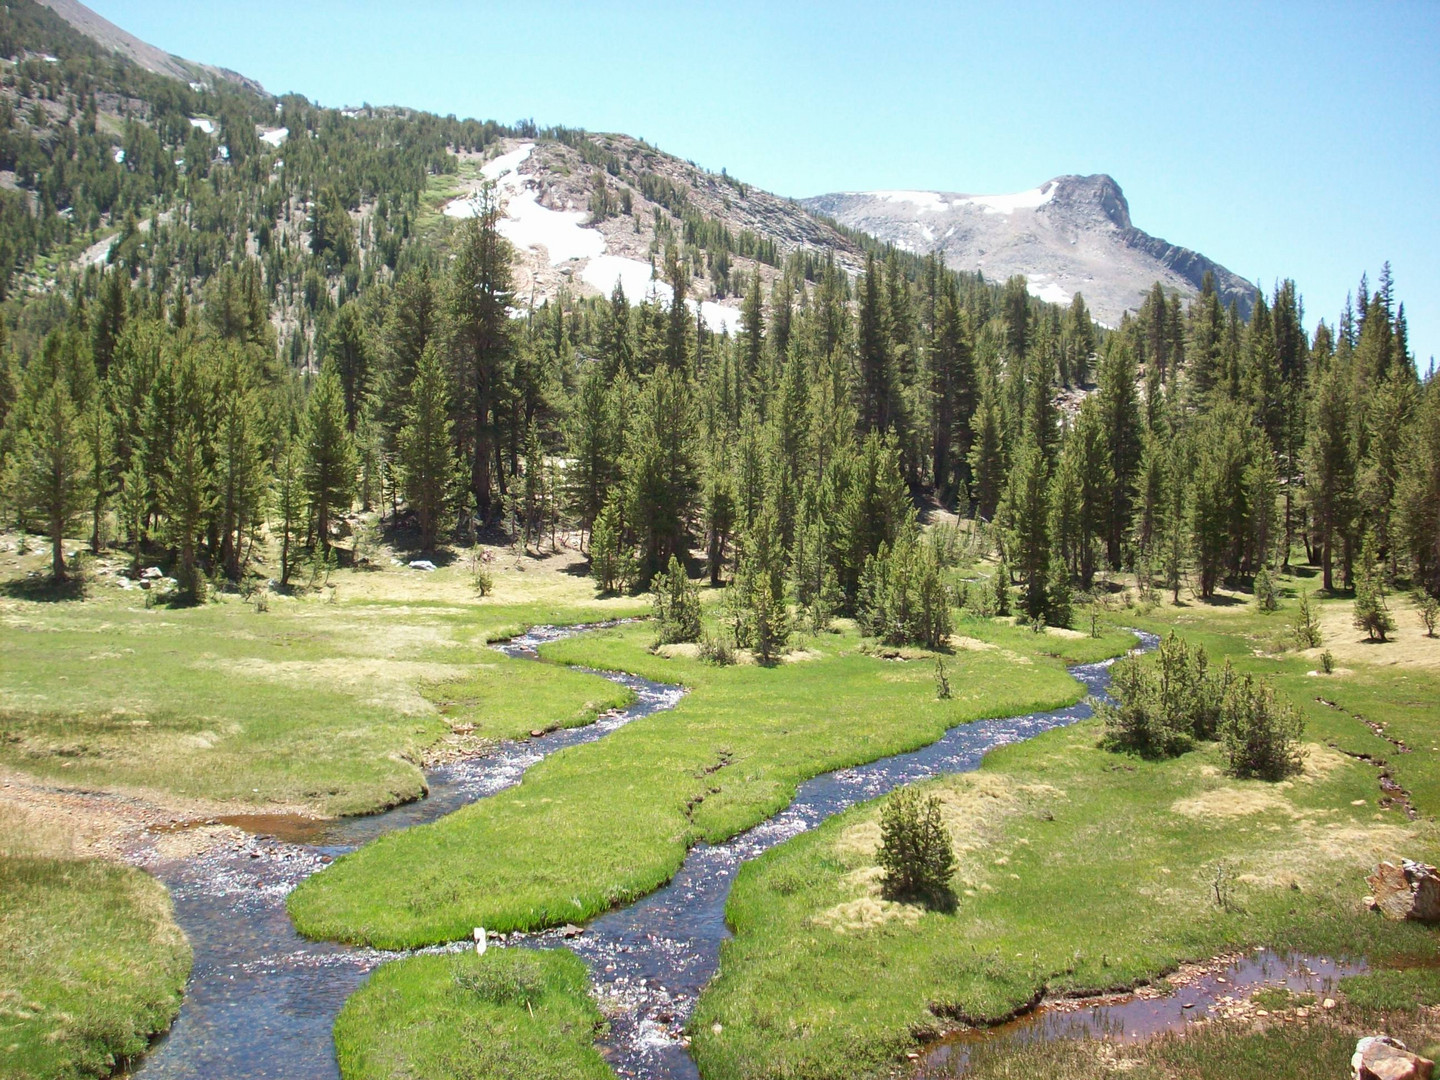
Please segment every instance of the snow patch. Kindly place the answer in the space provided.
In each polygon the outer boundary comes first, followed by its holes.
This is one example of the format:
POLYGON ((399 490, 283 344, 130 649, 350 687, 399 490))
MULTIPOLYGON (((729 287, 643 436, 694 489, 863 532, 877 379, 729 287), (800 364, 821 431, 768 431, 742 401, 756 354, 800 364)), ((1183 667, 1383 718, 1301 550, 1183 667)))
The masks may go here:
POLYGON ((1067 306, 1072 302, 1073 296, 1064 289, 1058 282, 1035 280, 1027 280, 1027 289, 1031 295, 1042 301, 1067 306))
POLYGON ((950 203, 938 193, 929 191, 889 190, 866 192, 865 194, 891 202, 911 203, 924 212, 942 212, 950 208, 950 203))
MULTIPOLYGON (((536 180, 518 171, 534 149, 534 143, 527 143, 485 164, 480 173, 493 184, 506 214, 498 224, 498 231, 518 248, 532 250, 543 248, 552 267, 568 262, 585 260, 578 276, 587 284, 608 297, 618 281, 631 304, 650 299, 671 303, 674 293, 668 284, 656 278, 650 263, 605 252, 605 237, 598 229, 586 227, 588 212, 551 210, 539 203, 540 192, 536 180)), ((712 331, 738 333, 741 319, 740 310, 707 300, 698 304, 687 299, 687 307, 698 312, 712 331)), ((453 200, 443 209, 446 217, 461 219, 478 216, 483 204, 477 196, 453 200)))
POLYGON ((1057 185, 1052 181, 1033 189, 1008 195, 971 196, 958 200, 957 205, 972 205, 981 207, 987 213, 1010 214, 1019 209, 1037 209, 1047 203, 1053 198, 1057 185))
POLYGON ((284 127, 273 129, 263 130, 259 135, 260 141, 274 147, 278 148, 285 142, 289 135, 288 128, 284 127))
MULTIPOLYGON (((583 280, 608 298, 618 281, 628 301, 633 304, 652 296, 651 287, 655 282, 651 263, 615 255, 604 254, 591 258, 580 274, 583 280)), ((666 293, 670 292, 667 284, 666 293)))
POLYGON ((213 135, 216 129, 214 121, 208 118, 199 118, 193 117, 188 119, 191 126, 199 129, 207 135, 213 135))

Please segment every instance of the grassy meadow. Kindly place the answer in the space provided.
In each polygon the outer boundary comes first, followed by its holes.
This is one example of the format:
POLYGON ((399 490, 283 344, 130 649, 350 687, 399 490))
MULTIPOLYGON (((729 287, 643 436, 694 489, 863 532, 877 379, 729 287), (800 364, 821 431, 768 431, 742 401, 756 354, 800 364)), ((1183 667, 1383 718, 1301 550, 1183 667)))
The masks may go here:
POLYGON ((485 954, 420 955, 385 965, 347 1002, 335 1025, 337 1057, 346 1080, 391 1080, 398 1077, 524 1077, 528 1080, 604 1080, 615 1075, 594 1047, 594 1038, 605 1022, 588 992, 589 976, 583 961, 567 951, 491 950, 485 954))
POLYGON ((12 1080, 54 1080, 107 1075, 143 1053, 152 1035, 167 1028, 178 1010, 191 959, 190 947, 173 919, 170 898, 161 884, 139 870, 104 861, 74 857, 74 839, 62 824, 19 813, 0 802, 0 1076, 12 1080))
MULTIPOLYGON (((1147 761, 1101 749, 1095 720, 993 752, 979 771, 923 786, 941 799, 959 858, 957 909, 948 914, 881 900, 877 859, 880 803, 864 804, 743 867, 726 911, 737 937, 724 948, 721 974, 703 996, 692 1025, 695 1054, 707 1079, 883 1075, 926 1038, 959 1020, 986 1022, 1009 1015, 1039 996, 1120 989, 1160 977, 1181 962, 1260 945, 1402 965, 1436 953, 1433 929, 1384 921, 1364 909, 1365 876, 1381 858, 1437 859, 1440 841, 1434 822, 1440 719, 1440 642, 1426 639, 1405 603, 1392 601, 1400 628, 1392 647, 1363 644, 1348 623, 1348 600, 1321 604, 1322 627, 1337 664, 1334 675, 1316 674, 1322 649, 1283 652, 1300 582, 1289 582, 1291 597, 1279 612, 1263 616, 1236 596, 1224 604, 1118 611, 1113 621, 1163 632, 1172 626, 1241 670, 1267 675, 1307 712, 1307 761, 1303 775, 1279 784, 1229 779, 1214 743, 1169 761, 1147 761), (1346 754, 1383 756, 1422 814, 1414 822, 1398 807, 1382 807, 1378 765, 1346 754), (1403 755, 1357 717, 1377 720, 1412 749, 1403 755)), ((1262 1075, 1308 1041, 1332 1046, 1321 1057, 1337 1059, 1354 1037, 1317 1032, 1173 1040, 1132 1052, 1126 1065, 1086 1047, 1040 1047, 977 1061, 976 1076, 1069 1075, 1072 1057, 1090 1062, 1078 1075, 1226 1076, 1262 1075)), ((1431 972, 1386 971, 1356 980, 1349 1021, 1373 1023, 1398 1006, 1439 999, 1431 972)))
MULTIPOLYGON (((291 916, 306 935, 388 947, 406 947, 462 938, 477 924, 502 932, 578 921, 652 890, 670 878, 693 843, 725 840, 785 807, 800 782, 816 774, 928 744, 959 722, 1068 704, 1082 693, 1061 659, 1072 649, 1094 653, 1097 643, 1077 635, 1033 634, 998 626, 1001 644, 971 638, 947 660, 954 697, 936 700, 933 657, 908 663, 866 653, 853 627, 808 640, 785 664, 714 667, 682 653, 669 657, 650 652, 654 629, 641 622, 589 633, 544 647, 542 655, 559 662, 627 671, 690 689, 677 708, 632 723, 599 742, 563 751, 532 768, 519 786, 460 810, 439 822, 382 838, 304 882, 290 897, 291 916)), ((1134 639, 1121 631, 1098 643, 1113 656, 1134 639)), ((975 634, 989 633, 993 624, 975 623, 975 634)))
POLYGON ((430 574, 404 567, 332 573, 329 584, 299 595, 264 594, 266 611, 232 593, 193 608, 146 607, 144 591, 120 588, 114 574, 94 574, 83 599, 41 601, 19 587, 0 595, 0 647, 6 658, 6 678, 0 686, 0 763, 54 782, 145 794, 161 804, 179 800, 288 808, 326 816, 370 812, 423 794, 422 760, 461 733, 460 749, 477 749, 482 740, 522 736, 533 729, 575 725, 628 700, 629 693, 598 677, 509 659, 486 645, 537 623, 582 621, 645 611, 635 600, 596 601, 587 581, 558 566, 520 556, 498 574, 496 594, 481 601, 458 563, 430 574))

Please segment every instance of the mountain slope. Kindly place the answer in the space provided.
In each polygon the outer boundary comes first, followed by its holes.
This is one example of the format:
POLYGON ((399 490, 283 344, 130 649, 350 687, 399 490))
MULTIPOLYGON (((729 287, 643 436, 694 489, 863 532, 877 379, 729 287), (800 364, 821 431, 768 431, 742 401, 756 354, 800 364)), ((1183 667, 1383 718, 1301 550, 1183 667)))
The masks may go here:
POLYGON ((148 71, 188 82, 212 83, 217 80, 227 81, 258 93, 264 92, 260 83, 227 69, 197 63, 166 53, 116 26, 76 0, 38 0, 78 30, 101 45, 130 59, 148 71))
POLYGON ((1223 303, 1237 302, 1243 315, 1249 312, 1255 286, 1201 254, 1146 234, 1132 224, 1128 204, 1119 185, 1109 175, 1061 176, 1027 192, 1010 195, 982 196, 924 191, 880 191, 830 194, 802 200, 803 207, 917 254, 941 251, 952 268, 982 272, 993 281, 1023 273, 1034 296, 1065 304, 1076 291, 1082 293, 1092 314, 1105 323, 1116 325, 1125 311, 1137 309, 1155 280, 1186 298, 1198 293, 1205 272, 1212 272, 1223 303))

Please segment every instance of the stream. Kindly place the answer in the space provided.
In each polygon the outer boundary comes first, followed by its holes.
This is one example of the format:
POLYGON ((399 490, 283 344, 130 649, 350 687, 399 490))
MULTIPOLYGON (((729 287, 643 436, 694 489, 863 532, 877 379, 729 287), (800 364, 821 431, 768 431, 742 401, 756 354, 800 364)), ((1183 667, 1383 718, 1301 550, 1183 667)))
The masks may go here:
MULTIPOLYGON (((633 720, 675 707, 684 689, 620 673, 600 672, 636 693, 633 705, 604 715, 588 726, 502 744, 485 756, 454 762, 427 772, 428 797, 372 816, 320 822, 261 816, 222 819, 245 830, 244 839, 198 858, 144 863, 172 892, 177 920, 195 948, 194 967, 178 1019, 134 1074, 144 1080, 258 1078, 338 1079, 330 1030, 342 1005, 377 965, 407 954, 303 940, 286 915, 285 898, 300 880, 383 833, 431 821, 519 782, 527 768, 559 749, 595 741, 633 720)), ((786 810, 721 844, 695 846, 669 884, 631 904, 596 917, 578 935, 574 929, 492 938, 496 945, 572 949, 590 965, 597 998, 612 1022, 600 1049, 620 1076, 648 1080, 699 1080, 683 1029, 701 990, 717 971, 721 944, 730 936, 723 909, 741 863, 847 809, 909 783, 977 768, 986 752, 1090 717, 1091 707, 1083 700, 1067 708, 958 725, 928 747, 815 777, 801 785, 786 810)), ((539 627, 499 647, 511 657, 537 658, 540 645, 592 627, 539 627)), ((1069 668, 1088 695, 1104 695, 1110 676, 1108 661, 1069 668)), ((470 948, 467 941, 420 951, 437 952, 470 948)), ((1157 638, 1141 633, 1140 650, 1154 649, 1157 638)), ((1047 1037, 1052 1019, 1035 1026, 1034 1036, 1047 1037)), ((947 1064, 960 1064, 965 1051, 956 1045, 947 1064)))

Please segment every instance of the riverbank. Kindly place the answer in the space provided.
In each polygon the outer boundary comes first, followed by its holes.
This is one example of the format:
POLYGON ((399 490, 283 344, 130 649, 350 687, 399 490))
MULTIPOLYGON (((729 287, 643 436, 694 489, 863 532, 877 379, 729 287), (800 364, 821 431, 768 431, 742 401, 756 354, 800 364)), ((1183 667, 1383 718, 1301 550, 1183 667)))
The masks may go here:
MULTIPOLYGON (((1003 646, 978 638, 946 657, 954 697, 937 700, 934 657, 908 662, 869 653, 852 626, 810 639, 796 663, 715 667, 685 655, 663 656, 652 652, 653 628, 633 623, 547 645, 541 655, 561 663, 631 672, 656 681, 683 684, 691 691, 675 711, 636 722, 612 738, 547 760, 529 773, 521 787, 476 804, 429 827, 385 837, 305 882, 290 898, 291 915, 305 935, 395 949, 461 939, 477 924, 505 932, 578 922, 650 892, 671 878, 694 843, 718 843, 770 817, 791 802, 798 784, 812 776, 933 743, 948 728, 966 721, 1064 706, 1083 693, 1059 660, 1071 647, 1122 652, 1134 638, 1120 631, 1103 640, 1027 634, 1000 625, 1003 646)), ((991 623, 975 623, 975 635, 991 633, 991 623)))
MULTIPOLYGON (((877 886, 878 803, 860 807, 743 868, 726 911, 737 936, 724 949, 720 976, 703 996, 692 1024, 693 1049, 705 1080, 882 1075, 902 1066, 931 1039, 960 1022, 984 1024, 1023 1011, 1045 995, 1121 989, 1160 979, 1183 961, 1261 945, 1398 965, 1435 952, 1433 929, 1387 922, 1364 908, 1365 876, 1381 858, 1436 859, 1440 847, 1428 785, 1434 781, 1429 750, 1400 753, 1393 739, 1430 747, 1440 714, 1440 686, 1425 665, 1365 665, 1337 677, 1315 676, 1316 658, 1275 649, 1294 611, 1264 617, 1234 602, 1214 610, 1200 605, 1115 616, 1160 632, 1173 625, 1207 646, 1213 664, 1229 657, 1239 670, 1269 675, 1308 712, 1305 774, 1282 784, 1231 780, 1213 743, 1170 761, 1146 761, 1100 749, 1098 723, 1082 724, 992 753, 980 772, 924 786, 942 800, 960 862, 957 909, 950 914, 882 901, 877 886), (1416 820, 1379 776, 1386 771, 1412 785, 1416 820), (1384 734, 1363 722, 1384 716, 1384 734)), ((1046 1075, 1072 1051, 1039 1049, 1015 1056, 992 1055, 989 1076, 1046 1075)), ((1230 1076, 1225 1037, 1216 1035, 1207 1076, 1230 1076)), ((1347 600, 1324 603, 1325 623, 1340 637, 1347 600)), ((1400 977, 1398 993, 1434 1002, 1434 990, 1400 977)), ((1383 1001, 1358 1014, 1384 1022, 1383 1001)))

